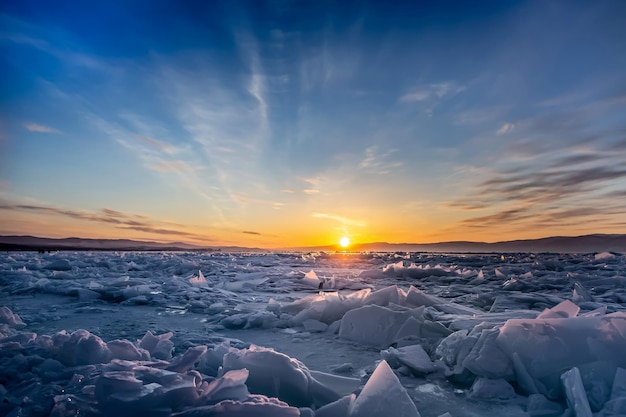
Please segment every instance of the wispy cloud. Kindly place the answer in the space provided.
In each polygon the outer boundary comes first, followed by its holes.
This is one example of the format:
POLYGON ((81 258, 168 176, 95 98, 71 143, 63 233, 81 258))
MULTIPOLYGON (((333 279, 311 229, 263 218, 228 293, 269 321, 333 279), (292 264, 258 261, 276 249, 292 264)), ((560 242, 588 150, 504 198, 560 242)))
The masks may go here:
POLYGON ((155 171, 162 172, 190 173, 201 171, 202 167, 195 166, 185 162, 181 161, 163 161, 149 166, 149 168, 155 171))
POLYGON ((5 41, 13 42, 13 43, 31 46, 43 50, 49 47, 49 43, 41 39, 26 35, 18 33, 2 33, 0 36, 0 40, 5 41))
POLYGON ((172 222, 164 222, 141 215, 124 213, 113 209, 104 208, 97 212, 84 210, 73 210, 51 206, 17 203, 6 200, 0 200, 0 210, 14 211, 19 212, 34 212, 42 214, 53 215, 59 216, 71 219, 111 225, 118 229, 133 230, 139 231, 147 233, 176 236, 204 240, 213 240, 207 236, 195 233, 163 227, 166 224, 172 225, 172 222))
POLYGON ((0 34, 0 41, 5 41, 12 42, 16 44, 36 49, 53 57, 65 65, 76 67, 82 67, 93 70, 107 70, 114 73, 116 70, 115 66, 109 66, 106 62, 86 53, 79 52, 78 42, 71 42, 71 39, 62 31, 53 31, 3 14, 0 18, 0 23, 10 23, 6 26, 11 26, 16 30, 0 34), (52 38, 44 39, 39 35, 43 35, 44 33, 52 38), (59 47, 58 44, 65 44, 64 47, 59 47))
POLYGON ((299 177, 298 180, 305 183, 306 185, 307 183, 306 188, 302 189, 302 192, 306 194, 316 194, 320 193, 320 188, 319 190, 320 182, 320 178, 305 178, 299 177))
POLYGON ((28 131, 42 133, 61 133, 60 131, 54 128, 47 126, 39 124, 33 123, 28 123, 24 125, 24 128, 28 130, 28 131))
POLYGON ((352 219, 338 215, 318 212, 314 212, 311 216, 315 218, 326 219, 338 222, 345 226, 365 227, 367 225, 364 221, 356 220, 352 219))
POLYGON ((620 147, 626 126, 618 124, 611 127, 593 128, 590 122, 598 111, 613 112, 611 106, 600 109, 585 103, 584 108, 578 107, 553 113, 546 112, 518 123, 505 123, 495 135, 500 136, 514 132, 518 140, 507 142, 496 152, 498 157, 491 165, 491 169, 476 174, 482 177, 466 194, 445 203, 445 207, 480 215, 469 216, 460 222, 460 226, 472 228, 523 228, 544 228, 573 227, 579 230, 587 226, 580 223, 580 219, 586 219, 597 227, 604 227, 626 213, 626 208, 617 202, 626 189, 626 153, 613 150, 620 147))
POLYGON ((500 129, 499 128, 495 135, 505 135, 512 132, 515 128, 515 124, 511 123, 504 123, 500 129))
POLYGON ((432 92, 428 90, 420 90, 422 91, 417 91, 405 94, 399 99, 404 102, 416 102, 423 101, 428 99, 432 96, 432 92))
POLYGON ((256 235, 262 235, 261 233, 253 231, 243 231, 241 232, 245 234, 256 235))
POLYGON ((262 126, 266 128, 268 120, 268 105, 265 97, 266 81, 266 77, 262 70, 261 61, 259 54, 259 48, 257 40, 251 34, 240 31, 235 33, 235 37, 244 62, 247 62, 250 72, 249 76, 248 89, 249 94, 258 102, 262 126))
POLYGON ((173 236, 177 236, 183 238, 201 239, 202 240, 209 241, 214 240, 203 235, 200 235, 193 233, 168 229, 146 226, 123 226, 125 227, 120 227, 121 229, 132 230, 150 234, 155 234, 173 236))
POLYGON ((505 114, 507 110, 507 106, 499 106, 497 107, 492 107, 476 108, 463 111, 457 114, 454 121, 455 125, 462 125, 467 126, 478 125, 486 123, 491 123, 501 118, 503 114, 505 114))
POLYGON ((450 81, 446 82, 436 83, 410 91, 400 97, 400 101, 409 103, 412 102, 419 102, 434 99, 440 99, 447 96, 452 96, 464 91, 466 88, 450 81))
POLYGON ((138 140, 142 142, 158 149, 169 154, 172 154, 180 152, 180 149, 174 146, 159 140, 155 139, 142 135, 134 135, 138 140))
POLYGON ((371 173, 381 175, 389 174, 389 173, 403 165, 402 161, 395 161, 391 159, 392 155, 396 153, 397 149, 391 149, 384 151, 379 150, 378 146, 373 146, 366 149, 364 159, 360 162, 359 167, 371 173))

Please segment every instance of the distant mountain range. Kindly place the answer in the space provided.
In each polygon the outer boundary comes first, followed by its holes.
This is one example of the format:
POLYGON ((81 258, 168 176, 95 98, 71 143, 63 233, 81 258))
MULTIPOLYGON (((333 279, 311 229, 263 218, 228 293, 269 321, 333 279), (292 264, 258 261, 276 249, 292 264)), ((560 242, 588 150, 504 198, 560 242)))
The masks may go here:
MULTIPOLYGON (((535 252, 580 253, 611 252, 626 253, 626 234, 593 234, 584 236, 570 237, 561 236, 536 239, 505 241, 492 243, 463 241, 458 241, 422 244, 416 243, 394 243, 380 242, 352 245, 348 250, 355 252, 470 252, 535 252)), ((218 246, 212 247, 198 246, 180 242, 163 243, 122 239, 95 239, 71 238, 57 239, 28 236, 0 236, 0 250, 99 250, 138 251, 190 250, 197 251, 250 252, 270 252, 265 249, 231 246, 218 246)), ((339 251, 343 249, 335 245, 311 247, 285 248, 282 251, 339 251)))
MULTIPOLYGON (((394 243, 380 242, 351 245, 350 251, 362 252, 366 251, 377 252, 448 252, 452 253, 467 252, 473 253, 508 252, 523 252, 586 253, 607 252, 626 253, 626 234, 592 234, 581 236, 571 237, 561 236, 536 239, 504 241, 491 243, 466 241, 455 241, 423 244, 415 243, 394 243)), ((338 246, 321 246, 314 248, 299 248, 303 250, 317 250, 321 251, 338 250, 338 246)))
POLYGON ((74 237, 58 239, 29 236, 0 236, 0 250, 86 250, 106 250, 129 251, 163 251, 167 250, 176 251, 188 250, 199 251, 212 251, 219 250, 228 252, 255 251, 262 251, 262 249, 232 246, 214 247, 209 247, 193 245, 182 242, 174 242, 164 243, 148 241, 139 241, 124 239, 96 239, 78 238, 74 237))

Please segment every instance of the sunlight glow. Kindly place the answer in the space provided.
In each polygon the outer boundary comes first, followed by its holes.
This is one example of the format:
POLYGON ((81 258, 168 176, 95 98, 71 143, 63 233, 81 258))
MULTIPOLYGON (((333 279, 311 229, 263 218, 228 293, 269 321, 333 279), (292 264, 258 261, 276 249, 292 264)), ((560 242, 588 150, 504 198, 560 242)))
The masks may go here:
POLYGON ((342 237, 339 242, 340 246, 344 247, 345 248, 349 246, 350 244, 350 239, 347 237, 342 237))

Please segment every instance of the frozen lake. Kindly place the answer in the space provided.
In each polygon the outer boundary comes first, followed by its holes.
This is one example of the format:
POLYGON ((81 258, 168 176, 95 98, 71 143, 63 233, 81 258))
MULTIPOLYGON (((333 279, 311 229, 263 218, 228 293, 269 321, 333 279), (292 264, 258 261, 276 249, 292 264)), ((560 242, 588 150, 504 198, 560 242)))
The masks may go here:
POLYGON ((23 416, 127 415, 236 416, 442 416, 614 416, 626 414, 626 260, 623 255, 608 253, 581 255, 553 254, 318 254, 241 254, 182 252, 59 252, 53 253, 7 252, 0 254, 0 390, 0 415, 23 416))

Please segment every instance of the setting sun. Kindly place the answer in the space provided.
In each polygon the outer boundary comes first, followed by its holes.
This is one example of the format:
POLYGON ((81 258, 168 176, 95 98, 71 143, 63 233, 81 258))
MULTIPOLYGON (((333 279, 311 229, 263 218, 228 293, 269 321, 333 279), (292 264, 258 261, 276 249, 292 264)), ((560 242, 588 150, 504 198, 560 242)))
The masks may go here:
POLYGON ((345 248, 349 246, 350 244, 350 239, 347 237, 343 237, 339 242, 340 246, 344 247, 345 248))

